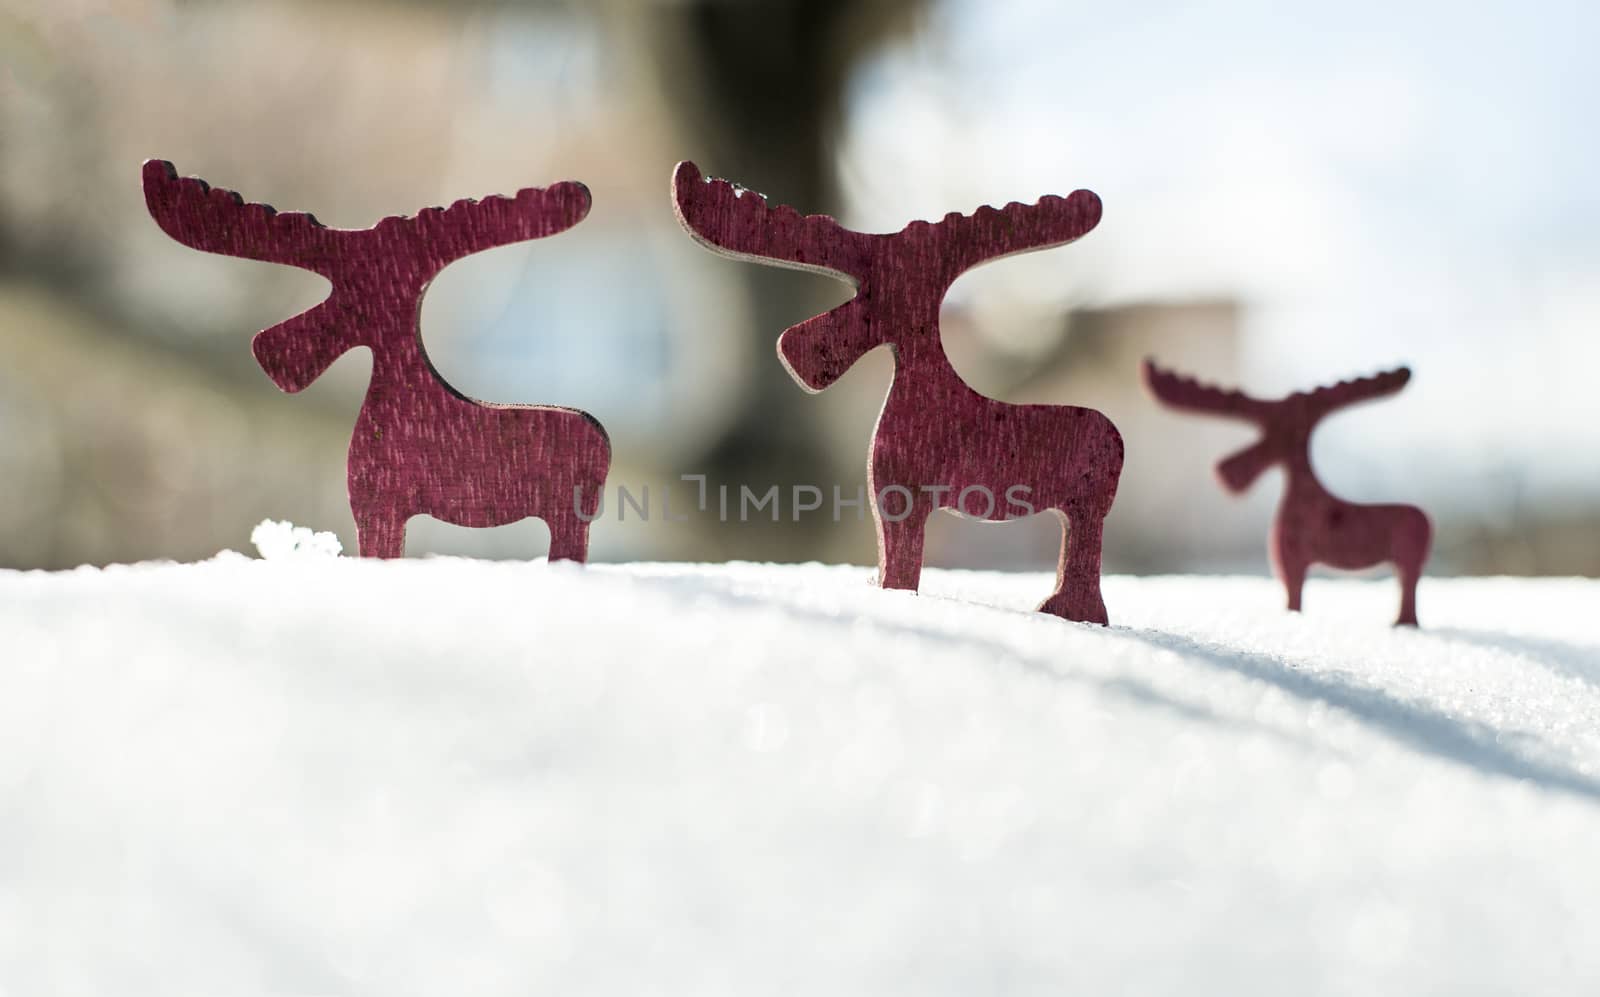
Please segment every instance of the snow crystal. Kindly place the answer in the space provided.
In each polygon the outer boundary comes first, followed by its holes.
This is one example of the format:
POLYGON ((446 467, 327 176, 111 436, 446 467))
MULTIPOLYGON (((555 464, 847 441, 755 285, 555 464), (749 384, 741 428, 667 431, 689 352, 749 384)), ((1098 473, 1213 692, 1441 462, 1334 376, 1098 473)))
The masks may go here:
POLYGON ((342 552, 342 544, 334 533, 317 531, 295 525, 286 521, 269 520, 264 520, 253 529, 250 538, 263 559, 270 560, 297 557, 336 557, 342 552))

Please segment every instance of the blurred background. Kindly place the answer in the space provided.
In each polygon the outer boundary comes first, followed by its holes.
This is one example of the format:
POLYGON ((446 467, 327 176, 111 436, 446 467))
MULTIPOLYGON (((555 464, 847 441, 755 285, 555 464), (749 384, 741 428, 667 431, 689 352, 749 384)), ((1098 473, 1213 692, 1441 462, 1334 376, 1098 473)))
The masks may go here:
MULTIPOLYGON (((169 240, 144 213, 138 167, 150 156, 256 199, 350 228, 457 199, 580 178, 595 194, 591 218, 567 234, 454 263, 426 298, 422 327, 433 362, 462 391, 488 400, 576 405, 602 420, 616 448, 605 517, 593 530, 593 558, 874 561, 871 520, 790 514, 787 488, 803 483, 855 493, 890 366, 880 350, 816 397, 793 385, 773 355, 780 330, 846 299, 848 287, 826 278, 729 261, 698 249, 674 224, 667 182, 677 159, 868 231, 1087 186, 1106 202, 1102 226, 1076 245, 992 264, 960 279, 946 303, 943 338, 957 368, 978 390, 1006 400, 1094 405, 1122 428, 1130 455, 1106 537, 1108 571, 1265 570, 1264 536, 1281 480, 1274 473, 1238 502, 1212 483, 1210 465, 1250 438, 1247 428, 1162 412, 1141 394, 1137 361, 1147 353, 1202 377, 1273 394, 1408 362, 1416 375, 1403 395, 1337 416, 1317 435, 1315 456, 1326 484, 1351 500, 1417 502, 1436 519, 1435 573, 1600 574, 1600 143, 1594 124, 1600 8, 1577 2, 1354 1, 1315 9, 1264 2, 1116 4, 1035 0, 632 0, 628 2, 0 0, 0 566, 46 568, 241 550, 261 518, 289 519, 355 541, 343 485, 345 449, 370 364, 357 350, 301 396, 280 395, 251 360, 249 337, 321 299, 321 279, 297 270, 197 253, 169 240), (690 513, 698 490, 679 475, 704 474, 710 487, 784 488, 781 520, 662 522, 661 495, 690 513), (617 520, 617 486, 650 493, 651 521, 617 520)), ((1058 541, 1052 517, 988 526, 939 515, 929 530, 930 564, 1038 568, 1054 564, 1058 541)), ((477 532, 415 519, 407 550, 532 558, 548 541, 539 522, 477 532)))

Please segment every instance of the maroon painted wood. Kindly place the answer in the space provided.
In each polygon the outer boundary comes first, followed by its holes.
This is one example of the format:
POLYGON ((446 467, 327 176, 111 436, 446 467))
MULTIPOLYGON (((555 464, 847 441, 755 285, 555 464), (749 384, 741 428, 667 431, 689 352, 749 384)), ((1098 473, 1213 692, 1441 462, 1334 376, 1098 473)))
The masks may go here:
POLYGON ((450 262, 478 251, 559 233, 583 220, 591 206, 588 189, 576 182, 424 210, 413 217, 389 217, 363 230, 329 229, 307 213, 279 213, 194 178, 179 178, 170 163, 153 159, 143 166, 144 189, 150 214, 173 239, 198 250, 300 267, 326 277, 333 289, 322 303, 255 336, 252 351, 265 372, 286 393, 304 389, 348 349, 369 346, 373 360, 370 386, 356 423, 348 458, 348 489, 362 556, 401 557, 407 519, 421 513, 468 528, 498 526, 532 516, 544 519, 551 533, 550 559, 586 560, 589 520, 596 514, 611 457, 608 436, 594 417, 573 408, 493 404, 470 399, 448 385, 428 361, 418 327, 422 297, 431 280, 450 262))
POLYGON ((1250 421, 1262 432, 1261 440, 1221 461, 1216 467, 1220 482, 1230 493, 1243 493, 1267 468, 1282 464, 1288 481, 1271 532, 1269 550, 1275 573, 1286 587, 1289 610, 1300 611, 1303 584, 1310 565, 1321 564, 1348 571, 1391 562, 1396 567, 1403 593, 1397 625, 1417 625, 1416 590, 1432 542, 1429 518, 1415 506, 1351 504, 1332 495, 1318 480, 1310 464, 1310 435, 1324 417, 1349 405, 1397 393, 1410 381, 1410 370, 1403 368, 1269 401, 1206 385, 1159 368, 1148 359, 1143 366, 1144 382, 1155 398, 1171 408, 1250 421))
POLYGON ((857 294, 846 304, 785 330, 777 341, 779 357, 793 377, 809 392, 822 391, 870 349, 888 344, 894 357, 895 371, 870 448, 868 474, 879 549, 879 582, 883 587, 914 590, 919 586, 926 518, 937 508, 949 508, 974 518, 997 521, 1048 509, 1061 518, 1064 532, 1056 589, 1038 609, 1076 621, 1108 622, 1100 588, 1102 522, 1113 502, 1123 460, 1122 438, 1107 417, 1089 408, 1006 404, 981 395, 966 384, 950 364, 939 337, 939 307, 948 288, 961 273, 989 260, 1070 243, 1093 229, 1102 215, 1098 196, 1082 189, 1065 198, 1049 196, 1032 205, 980 208, 971 215, 950 214, 937 223, 916 221, 894 234, 852 232, 825 215, 806 216, 721 180, 705 180, 693 163, 683 162, 674 171, 674 198, 679 221, 703 246, 730 257, 821 273, 851 282, 857 294))

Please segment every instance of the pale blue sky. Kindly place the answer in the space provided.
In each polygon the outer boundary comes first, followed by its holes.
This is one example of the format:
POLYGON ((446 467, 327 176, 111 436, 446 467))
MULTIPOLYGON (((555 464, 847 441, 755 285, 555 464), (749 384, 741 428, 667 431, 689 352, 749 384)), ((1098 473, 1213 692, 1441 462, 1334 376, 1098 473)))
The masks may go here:
MULTIPOLYGON (((947 0, 923 35, 877 60, 859 79, 843 153, 852 224, 896 229, 908 219, 1086 186, 1107 203, 1103 226, 1078 246, 1009 262, 970 289, 1098 303, 1235 293, 1249 305, 1253 377, 1268 391, 1408 361, 1418 378, 1389 411, 1402 414, 1398 431, 1384 434, 1451 487, 1469 488, 1486 467, 1507 468, 1534 491, 1600 493, 1600 174, 1595 95, 1600 94, 1600 6, 1569 3, 1350 2, 1318 8, 1262 2, 1121 5, 1013 0, 947 0)), ((1334 459, 1393 422, 1362 412, 1329 427, 1322 444, 1334 459)))

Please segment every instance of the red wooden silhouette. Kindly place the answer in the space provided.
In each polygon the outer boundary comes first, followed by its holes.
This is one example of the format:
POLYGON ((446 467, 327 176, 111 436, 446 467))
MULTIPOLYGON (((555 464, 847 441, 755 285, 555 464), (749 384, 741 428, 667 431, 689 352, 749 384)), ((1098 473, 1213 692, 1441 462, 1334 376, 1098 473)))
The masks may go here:
POLYGON ((679 163, 674 178, 676 212, 681 223, 703 245, 726 256, 826 274, 854 284, 856 295, 846 304, 787 329, 778 340, 778 354, 792 376, 808 391, 821 391, 877 345, 890 345, 896 368, 869 452, 868 477, 879 547, 879 582, 885 588, 916 589, 920 580, 925 522, 934 508, 950 508, 972 517, 996 521, 1040 509, 1055 511, 1065 530, 1055 591, 1038 609, 1074 620, 1107 623, 1100 587, 1102 523, 1113 502, 1123 460, 1123 440, 1108 418, 1093 410, 1078 407, 1005 404, 981 395, 966 384, 948 361, 939 334, 939 304, 957 276, 989 259, 1071 243, 1095 227, 1101 216, 1101 201, 1089 190, 998 210, 984 206, 968 217, 952 213, 936 224, 917 220, 893 235, 852 232, 825 215, 805 216, 720 180, 705 181, 693 163, 679 163))
POLYGON ((1243 493, 1267 468, 1282 463, 1288 482, 1274 522, 1269 548, 1274 571, 1286 587, 1289 610, 1300 611, 1303 584, 1310 565, 1318 563, 1345 570, 1361 569, 1388 562, 1395 565, 1403 591, 1398 625, 1417 625, 1416 588, 1430 549, 1431 527, 1428 517, 1414 505, 1356 505, 1333 496, 1319 483, 1311 466, 1309 449, 1310 435, 1322 418, 1348 405, 1396 393, 1410 381, 1410 370, 1403 368, 1269 401, 1206 385, 1159 368, 1147 359, 1143 366, 1144 383, 1158 400, 1170 407, 1249 421, 1261 429, 1261 440, 1218 463, 1216 468, 1220 482, 1230 493, 1243 493))
POLYGON ((326 277, 333 289, 320 305, 255 335, 252 351, 265 372, 284 392, 299 392, 348 350, 367 345, 373 358, 370 386, 356 423, 348 458, 348 489, 362 556, 397 558, 404 554, 405 523, 420 513, 466 527, 490 527, 532 516, 544 519, 551 533, 550 560, 586 558, 589 520, 596 514, 611 457, 608 437, 596 419, 574 408, 490 404, 466 397, 447 384, 429 362, 419 333, 421 298, 432 279, 449 263, 477 251, 556 234, 582 221, 591 206, 588 189, 576 182, 424 210, 414 217, 389 217, 363 230, 329 229, 307 213, 280 213, 194 178, 179 178, 170 163, 151 159, 143 168, 148 211, 172 238, 198 250, 300 267, 326 277))

